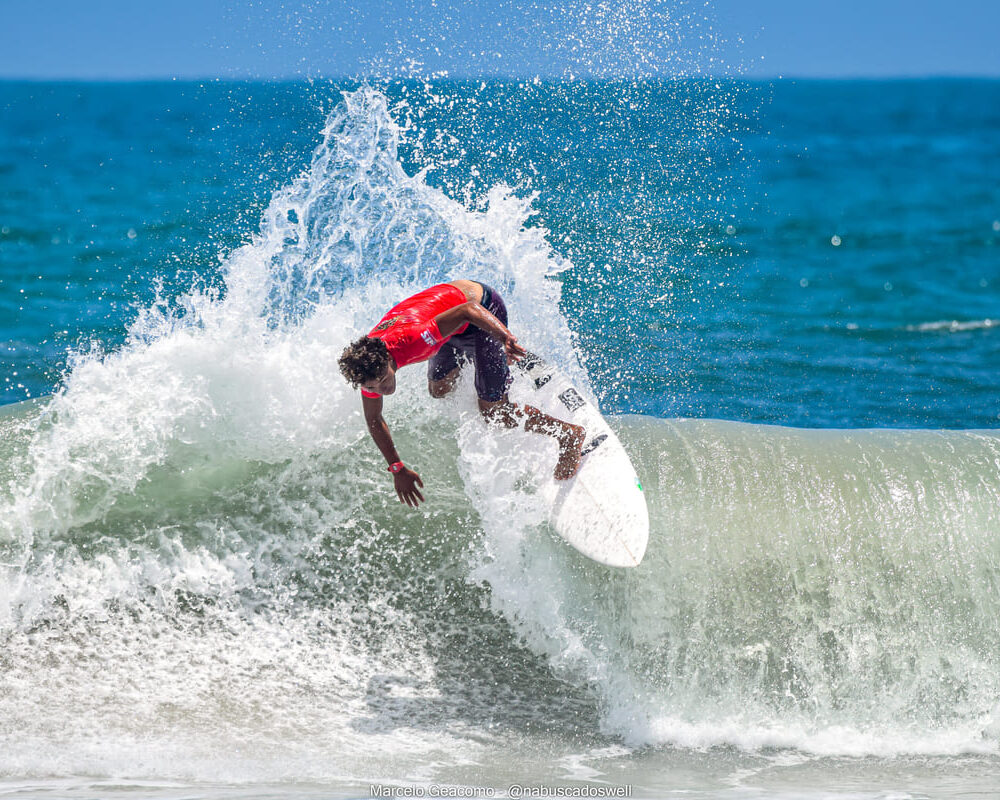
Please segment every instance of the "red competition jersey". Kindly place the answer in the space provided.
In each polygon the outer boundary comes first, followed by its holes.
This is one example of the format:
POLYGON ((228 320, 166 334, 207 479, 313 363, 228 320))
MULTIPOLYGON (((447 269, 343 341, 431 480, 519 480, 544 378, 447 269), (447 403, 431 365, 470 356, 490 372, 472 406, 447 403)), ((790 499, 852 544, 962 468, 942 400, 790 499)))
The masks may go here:
MULTIPOLYGON (((433 286, 402 301, 389 310, 367 336, 382 339, 398 368, 428 359, 437 352, 449 337, 442 336, 434 317, 467 301, 465 294, 455 286, 446 283, 433 286)), ((364 397, 375 398, 382 396, 362 389, 364 397)), ((468 326, 466 322, 451 335, 464 332, 468 326)))

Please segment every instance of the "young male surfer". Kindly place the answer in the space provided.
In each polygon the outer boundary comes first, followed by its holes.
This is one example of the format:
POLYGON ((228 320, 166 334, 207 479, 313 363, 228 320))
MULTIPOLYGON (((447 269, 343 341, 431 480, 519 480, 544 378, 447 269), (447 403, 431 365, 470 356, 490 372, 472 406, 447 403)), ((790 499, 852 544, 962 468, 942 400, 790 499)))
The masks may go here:
POLYGON ((585 434, 584 428, 552 417, 531 406, 520 407, 508 399, 507 390, 511 381, 508 365, 527 354, 506 326, 508 312, 500 295, 494 289, 472 280, 458 280, 431 287, 393 306, 368 334, 352 343, 344 351, 338 363, 346 380, 362 389, 362 404, 369 432, 390 466, 399 500, 415 508, 424 498, 416 486, 424 487, 419 475, 402 463, 382 414, 383 396, 395 393, 397 369, 428 359, 428 386, 431 396, 440 398, 454 389, 463 361, 471 357, 475 365, 475 380, 479 409, 487 421, 511 428, 524 424, 525 430, 546 434, 557 440, 560 454, 554 475, 556 479, 568 479, 578 471, 585 434))

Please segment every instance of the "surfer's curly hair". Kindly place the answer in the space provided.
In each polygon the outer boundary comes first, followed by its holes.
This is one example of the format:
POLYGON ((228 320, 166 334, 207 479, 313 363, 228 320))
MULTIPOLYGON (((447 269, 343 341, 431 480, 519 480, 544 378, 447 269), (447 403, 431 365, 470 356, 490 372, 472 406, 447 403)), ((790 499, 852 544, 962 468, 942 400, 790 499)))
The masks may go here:
POLYGON ((374 380, 381 377, 389 365, 389 352, 383 340, 367 336, 363 336, 345 348, 338 362, 340 369, 346 380, 356 387, 368 380, 374 380))

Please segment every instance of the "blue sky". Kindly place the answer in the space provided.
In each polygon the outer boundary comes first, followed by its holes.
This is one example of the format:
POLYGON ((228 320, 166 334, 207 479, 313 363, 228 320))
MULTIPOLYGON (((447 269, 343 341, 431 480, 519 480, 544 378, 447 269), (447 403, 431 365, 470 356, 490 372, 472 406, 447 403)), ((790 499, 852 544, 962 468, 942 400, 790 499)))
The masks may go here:
POLYGON ((1000 77, 1000 0, 951 0, 947 2, 888 0, 793 0, 466 0, 171 0, 163 3, 117 0, 0 0, 0 77, 103 79, 239 77, 263 78, 410 72, 513 76, 742 74, 757 77, 818 77, 971 75, 1000 77))

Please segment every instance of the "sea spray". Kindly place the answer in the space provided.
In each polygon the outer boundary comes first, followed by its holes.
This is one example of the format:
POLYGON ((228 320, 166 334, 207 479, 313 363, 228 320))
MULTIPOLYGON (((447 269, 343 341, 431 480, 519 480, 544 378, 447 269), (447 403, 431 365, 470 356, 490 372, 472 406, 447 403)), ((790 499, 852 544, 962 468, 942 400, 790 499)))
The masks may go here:
MULTIPOLYGON (((419 369, 406 372, 386 409, 401 453, 421 470, 430 502, 417 513, 400 505, 363 428, 357 394, 339 376, 335 361, 346 343, 369 328, 384 307, 430 283, 456 277, 478 278, 499 287, 509 302, 512 328, 578 372, 551 275, 566 265, 549 250, 542 227, 524 228, 531 202, 497 186, 484 211, 471 212, 402 169, 396 157, 397 130, 381 93, 362 87, 337 106, 306 172, 275 194, 252 241, 224 258, 222 289, 198 285, 180 298, 160 298, 137 316, 121 349, 80 357, 44 409, 22 408, 5 428, 10 480, 0 513, 4 554, 0 615, 3 641, 3 769, 16 773, 64 771, 220 780, 334 779, 404 773, 422 762, 472 758, 480 745, 455 730, 456 712, 471 730, 521 716, 519 697, 557 682, 486 607, 483 586, 469 580, 469 559, 478 559, 480 519, 458 478, 454 402, 432 402, 419 369), (480 652, 489 653, 487 673, 473 680, 480 652), (332 763, 316 755, 338 752, 332 763)), ((556 716, 577 714, 589 701, 568 684, 558 691, 556 716)), ((463 424, 489 440, 476 414, 463 424)), ((530 717, 554 708, 544 699, 530 717)))

